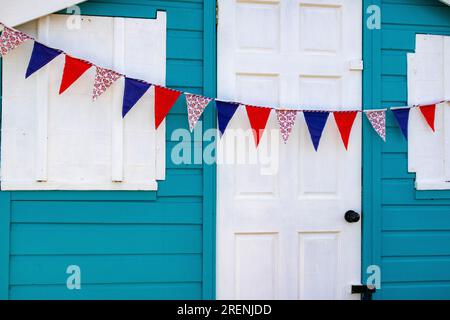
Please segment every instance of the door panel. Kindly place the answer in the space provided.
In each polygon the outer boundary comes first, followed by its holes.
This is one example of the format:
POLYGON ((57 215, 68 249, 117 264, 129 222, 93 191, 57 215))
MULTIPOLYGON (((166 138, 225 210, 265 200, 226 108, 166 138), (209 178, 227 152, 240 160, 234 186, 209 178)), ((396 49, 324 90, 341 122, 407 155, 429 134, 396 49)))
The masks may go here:
MULTIPOLYGON (((276 115, 272 112, 259 149, 255 148, 251 134, 241 130, 251 128, 245 110, 242 106, 234 116, 219 144, 219 158, 250 159, 263 156, 275 143, 280 147, 271 154, 273 167, 263 161, 253 164, 238 162, 218 165, 217 236, 217 298, 223 299, 352 299, 351 285, 360 282, 360 252, 361 228, 359 223, 350 225, 343 218, 348 209, 360 211, 361 181, 361 118, 359 114, 350 139, 349 151, 346 152, 331 114, 329 118, 317 153, 313 148, 303 116, 300 112, 291 136, 286 146, 280 140, 276 115)), ((361 60, 361 2, 353 0, 322 0, 244 1, 222 0, 219 5, 218 50, 218 98, 256 105, 295 109, 353 109, 361 106, 361 70, 351 70, 351 62, 361 60)))

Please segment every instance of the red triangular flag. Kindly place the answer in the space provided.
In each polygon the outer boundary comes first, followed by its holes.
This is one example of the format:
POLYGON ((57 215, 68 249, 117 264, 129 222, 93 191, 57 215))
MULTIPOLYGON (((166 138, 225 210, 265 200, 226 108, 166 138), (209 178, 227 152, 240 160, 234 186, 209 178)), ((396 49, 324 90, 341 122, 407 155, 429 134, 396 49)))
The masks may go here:
POLYGON ((334 112, 334 117, 346 150, 348 150, 348 146, 349 138, 353 125, 357 115, 357 111, 350 111, 348 112, 345 111, 341 112, 334 112))
POLYGON ((257 148, 259 144, 268 120, 270 114, 272 109, 268 108, 258 107, 246 105, 246 109, 249 120, 252 128, 257 148))
POLYGON ((433 131, 434 133, 435 129, 435 116, 436 104, 434 104, 432 105, 420 106, 420 110, 428 124, 433 131))
POLYGON ((65 63, 62 80, 60 88, 59 94, 61 94, 65 91, 77 80, 93 65, 82 60, 71 57, 67 54, 65 58, 65 63))
POLYGON ((181 94, 181 92, 158 86, 155 86, 155 128, 157 129, 166 116, 181 94))

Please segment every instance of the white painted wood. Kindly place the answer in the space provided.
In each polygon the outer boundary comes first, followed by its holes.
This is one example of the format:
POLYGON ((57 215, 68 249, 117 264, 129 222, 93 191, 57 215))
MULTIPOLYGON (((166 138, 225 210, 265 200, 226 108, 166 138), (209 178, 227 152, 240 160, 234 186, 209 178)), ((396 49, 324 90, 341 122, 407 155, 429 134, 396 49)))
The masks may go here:
MULTIPOLYGON (((156 131, 156 180, 166 180, 166 121, 164 120, 160 125, 156 131)), ((155 28, 155 33, 166 35, 166 13, 159 11, 157 14, 157 18, 160 22, 155 28)), ((165 85, 166 81, 166 73, 164 68, 164 72, 156 74, 158 78, 153 79, 153 84, 165 85)), ((165 39, 164 41, 164 50, 160 49, 162 53, 161 60, 166 61, 165 39)), ((154 95, 154 88, 152 88, 150 93, 154 95)))
MULTIPOLYGON (((36 75, 37 79, 36 92, 36 123, 37 127, 36 138, 36 173, 35 180, 38 182, 43 182, 47 181, 47 152, 48 130, 48 111, 49 89, 49 78, 48 69, 45 68, 42 72, 36 75)), ((50 34, 50 19, 48 15, 38 21, 38 38, 42 40, 44 43, 48 41, 50 34)))
MULTIPOLYGON (((114 111, 112 115, 112 151, 111 156, 112 168, 112 182, 123 182, 123 162, 124 158, 123 141, 123 119, 122 115, 123 95, 119 90, 114 90, 113 95, 113 109, 114 111)), ((116 18, 114 21, 114 50, 113 61, 114 70, 125 70, 125 22, 124 18, 116 18)), ((124 82, 124 79, 120 79, 121 82, 124 82)))
MULTIPOLYGON (((361 212, 361 118, 359 114, 353 129, 348 153, 344 149, 332 115, 328 120, 318 153, 314 151, 302 114, 298 114, 297 123, 286 146, 281 143, 276 116, 272 113, 259 150, 255 149, 251 132, 238 131, 251 128, 244 108, 239 108, 219 144, 218 159, 227 163, 218 165, 217 239, 217 298, 222 299, 356 299, 360 297, 351 294, 351 285, 360 283, 361 255, 361 224, 347 224, 343 218, 346 211, 351 209, 361 212), (271 173, 263 156, 267 153, 273 146, 272 155, 280 165, 271 173), (250 159, 260 157, 260 164, 239 164, 230 161, 233 157, 250 159)), ((221 0, 219 4, 218 49, 218 92, 220 98, 250 104, 276 106, 280 108, 359 108, 361 104, 362 63, 361 1, 349 0, 333 0, 233 1, 221 0)))
POLYGON ((58 0, 46 1, 24 0, 0 0, 0 21, 9 26, 13 27, 39 18, 66 8, 85 2, 86 0, 81 1, 73 0, 58 0))
MULTIPOLYGON (((124 81, 120 79, 96 101, 92 103, 92 89, 96 68, 90 69, 62 95, 58 94, 64 62, 63 55, 25 81, 24 76, 32 47, 32 42, 28 42, 4 57, 3 83, 4 87, 2 135, 2 190, 9 190, 157 190, 157 163, 160 171, 165 171, 165 159, 156 158, 158 145, 165 147, 165 137, 154 130, 154 95, 151 90, 140 100, 122 122, 121 115, 124 81), (36 152, 38 136, 42 136, 46 125, 40 125, 36 118, 47 119, 37 109, 37 86, 46 86, 39 81, 43 70, 48 72, 47 137, 47 153, 42 147, 36 152), (47 157, 47 182, 36 183, 38 161, 38 156, 43 158, 47 157)), ((165 13, 159 13, 156 20, 83 16, 81 30, 67 30, 64 15, 53 15, 49 17, 50 32, 46 44, 62 49, 73 55, 96 63, 100 66, 114 69, 131 77, 145 80, 152 83, 164 84, 166 59, 166 22, 165 13), (120 29, 124 36, 120 36, 120 29), (120 28, 114 27, 121 24, 120 28)), ((32 22, 20 28, 37 37, 37 22, 32 22)))
MULTIPOLYGON (((408 147, 408 171, 416 173, 416 189, 421 190, 438 190, 450 188, 450 137, 450 131, 446 125, 450 119, 450 112, 446 103, 437 105, 435 126, 436 132, 432 132, 418 108, 412 109, 410 115, 408 147)), ((448 76, 450 68, 449 58, 450 52, 448 42, 449 37, 430 35, 417 35, 415 53, 408 54, 408 105, 421 105, 438 102, 447 99, 450 85, 448 76)))

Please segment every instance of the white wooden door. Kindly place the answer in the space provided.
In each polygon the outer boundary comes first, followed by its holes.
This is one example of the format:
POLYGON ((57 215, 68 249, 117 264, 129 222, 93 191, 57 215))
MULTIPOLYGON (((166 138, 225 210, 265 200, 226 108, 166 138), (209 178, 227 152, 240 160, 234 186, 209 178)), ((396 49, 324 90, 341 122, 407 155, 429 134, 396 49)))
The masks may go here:
MULTIPOLYGON (((347 210, 361 211, 361 114, 357 119, 350 138, 349 151, 345 151, 332 115, 328 119, 318 152, 315 152, 302 114, 298 115, 295 127, 287 144, 281 144, 272 161, 278 164, 274 173, 264 169, 268 164, 231 164, 232 152, 246 152, 248 156, 263 152, 270 138, 278 138, 278 125, 273 111, 258 152, 252 143, 242 149, 236 141, 245 140, 244 133, 237 133, 233 129, 251 128, 244 108, 240 108, 232 120, 219 145, 219 159, 228 159, 225 164, 218 164, 217 221, 217 298, 222 299, 356 299, 360 297, 351 294, 351 285, 360 283, 361 253, 361 225, 345 222, 344 215, 347 210)), ((280 108, 336 109, 359 108, 361 104, 362 4, 360 0, 257 0, 219 0, 218 52, 218 98, 263 106, 276 106, 280 108)))

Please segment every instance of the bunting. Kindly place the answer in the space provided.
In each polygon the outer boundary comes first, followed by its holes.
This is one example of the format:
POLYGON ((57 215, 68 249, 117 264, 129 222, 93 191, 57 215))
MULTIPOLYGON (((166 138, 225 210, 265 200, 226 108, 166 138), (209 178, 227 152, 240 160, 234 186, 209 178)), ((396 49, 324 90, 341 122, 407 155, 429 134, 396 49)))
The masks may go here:
POLYGON ((294 127, 297 115, 297 111, 293 110, 276 110, 277 117, 280 128, 281 135, 285 144, 286 144, 292 131, 293 127, 294 127))
POLYGON ((342 140, 346 150, 348 150, 348 144, 351 131, 355 120, 357 115, 356 111, 345 111, 341 112, 333 112, 336 124, 340 133, 342 140))
POLYGON ((228 124, 234 115, 239 106, 239 104, 231 102, 227 102, 216 100, 217 115, 218 119, 218 124, 219 130, 222 136, 224 134, 228 124))
POLYGON ((428 124, 434 133, 435 131, 435 118, 436 104, 432 104, 434 105, 429 105, 421 106, 419 107, 421 112, 425 119, 428 124))
POLYGON ((181 94, 181 92, 173 90, 159 86, 155 86, 155 128, 157 129, 165 118, 181 94))
POLYGON ((368 120, 377 134, 382 138, 385 143, 386 141, 386 111, 385 109, 383 110, 366 110, 365 113, 368 120))
POLYGON ((66 54, 65 59, 65 64, 59 94, 61 94, 65 91, 76 81, 93 65, 83 60, 74 58, 66 54))
POLYGON ((304 117, 308 127, 312 141, 314 147, 317 152, 323 131, 325 127, 329 114, 329 112, 323 111, 304 111, 304 117))
POLYGON ((212 101, 212 99, 205 97, 197 95, 191 94, 187 94, 186 92, 185 96, 187 104, 188 113, 189 127, 191 132, 194 130, 195 126, 202 114, 207 105, 212 101))
MULTIPOLYGON (((60 94, 66 91, 74 83, 91 67, 96 67, 92 99, 96 100, 121 77, 125 77, 122 113, 123 118, 142 97, 152 85, 142 80, 129 78, 115 71, 99 67, 90 62, 79 59, 66 54, 61 50, 49 47, 35 40, 30 36, 22 32, 6 26, 0 23, 4 28, 0 36, 0 56, 4 56, 28 40, 33 40, 34 44, 26 72, 26 79, 62 54, 66 55, 60 88, 60 94)), ((205 109, 213 99, 199 95, 186 93, 160 86, 155 86, 155 128, 158 128, 180 96, 185 95, 188 112, 189 129, 192 131, 205 109)), ((350 135, 357 115, 360 110, 341 111, 319 111, 304 110, 303 112, 314 148, 317 152, 330 112, 334 114, 335 121, 345 148, 348 149, 350 135)), ((298 111, 294 110, 280 110, 276 108, 245 105, 246 110, 254 136, 256 146, 259 145, 272 109, 275 109, 283 141, 287 142, 295 124, 298 111)), ((228 102, 216 100, 218 127, 222 136, 241 103, 237 102, 228 102)), ((367 110, 363 111, 373 128, 382 139, 386 142, 386 109, 382 110, 367 110)), ((416 106, 391 109, 403 135, 408 139, 408 125, 410 109, 416 106)), ((418 105, 419 109, 430 128, 435 132, 436 105, 447 100, 427 105, 418 105)))
POLYGON ((122 116, 125 117, 126 115, 141 98, 147 91, 151 85, 142 81, 126 77, 125 80, 125 85, 123 101, 122 116))
POLYGON ((258 148, 260 141, 263 134, 268 120, 272 109, 268 108, 259 107, 248 105, 246 105, 246 110, 250 123, 253 133, 256 146, 258 148))
POLYGON ((121 76, 120 74, 114 71, 107 69, 96 66, 96 73, 94 82, 93 93, 93 98, 92 96, 93 101, 94 101, 104 93, 114 82, 118 80, 121 76))
POLYGON ((408 126, 409 118, 410 108, 390 108, 393 113, 402 132, 405 138, 408 139, 408 126))
POLYGON ((30 37, 24 33, 7 27, 4 27, 4 29, 0 37, 0 56, 4 56, 19 46, 24 42, 32 38, 30 37))
POLYGON ((27 78, 50 62, 63 53, 62 51, 48 47, 40 43, 35 41, 31 57, 28 66, 26 73, 26 78, 27 78))

